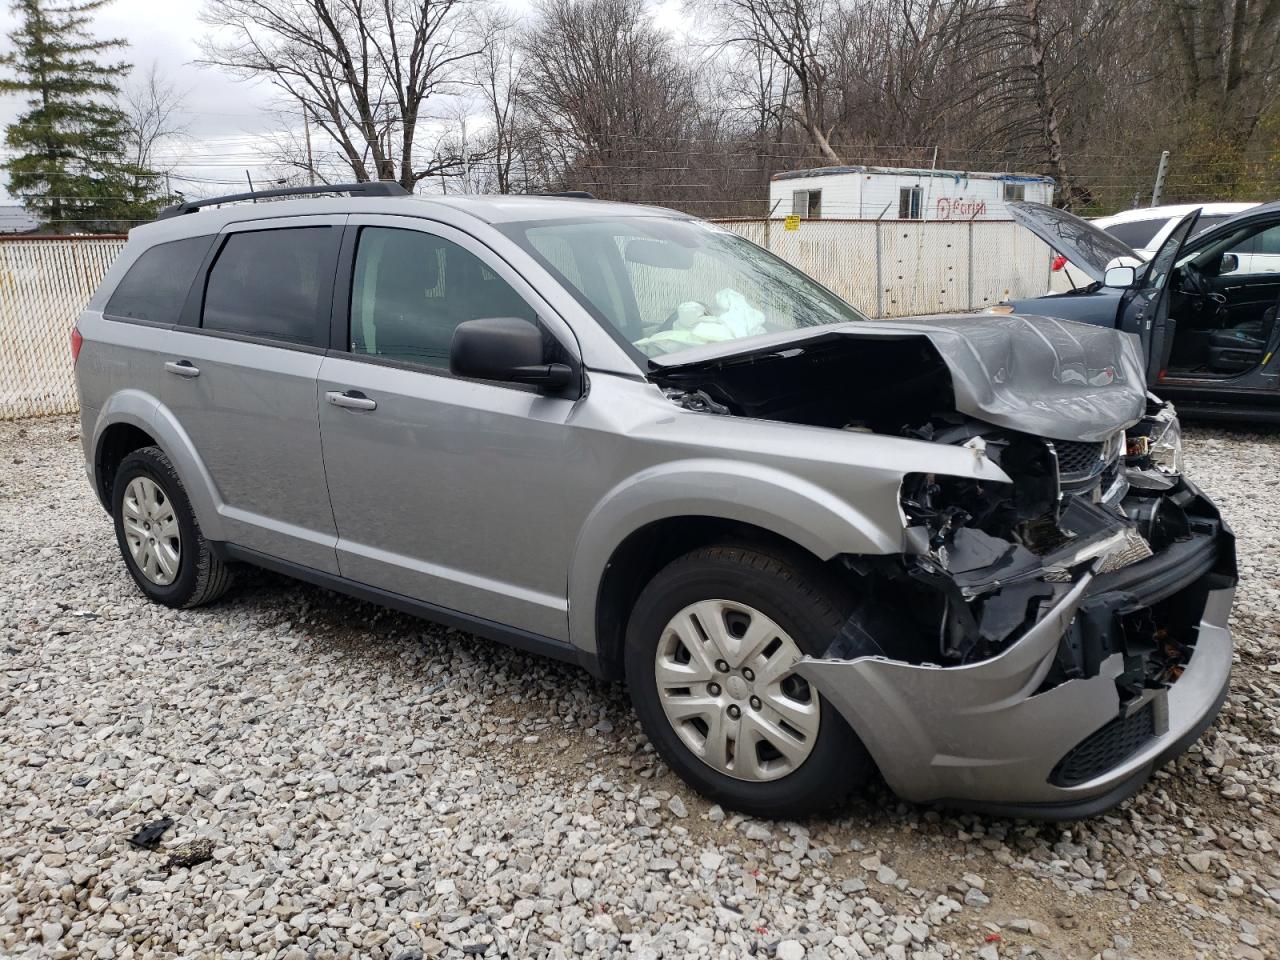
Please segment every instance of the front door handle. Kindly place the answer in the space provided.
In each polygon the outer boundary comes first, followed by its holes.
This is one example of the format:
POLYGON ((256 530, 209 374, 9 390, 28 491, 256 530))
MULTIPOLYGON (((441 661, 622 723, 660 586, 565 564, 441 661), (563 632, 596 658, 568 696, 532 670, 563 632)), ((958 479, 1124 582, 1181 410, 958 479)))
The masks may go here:
POLYGON ((200 370, 189 361, 183 360, 166 362, 164 366, 167 372, 186 378, 194 378, 199 376, 200 370))
POLYGON ((377 406, 377 402, 358 391, 351 390, 346 392, 330 391, 325 394, 326 400, 332 405, 348 409, 365 410, 374 410, 377 406))

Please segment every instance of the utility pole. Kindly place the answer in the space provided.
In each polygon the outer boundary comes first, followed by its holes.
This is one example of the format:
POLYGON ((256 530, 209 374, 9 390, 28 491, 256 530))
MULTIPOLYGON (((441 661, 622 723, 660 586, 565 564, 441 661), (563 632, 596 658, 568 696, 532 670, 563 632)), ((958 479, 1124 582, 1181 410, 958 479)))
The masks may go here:
POLYGON ((462 156, 464 172, 464 188, 463 192, 466 194, 471 194, 470 168, 467 141, 466 116, 461 119, 462 156))
POLYGON ((1170 155, 1169 150, 1162 151, 1152 192, 1150 206, 1154 207, 1159 205, 1161 201, 1167 173, 1170 155))
POLYGON ((305 105, 303 111, 305 144, 307 157, 307 165, 309 176, 310 185, 314 186, 316 183, 312 151, 312 146, 309 128, 309 116, 305 105))

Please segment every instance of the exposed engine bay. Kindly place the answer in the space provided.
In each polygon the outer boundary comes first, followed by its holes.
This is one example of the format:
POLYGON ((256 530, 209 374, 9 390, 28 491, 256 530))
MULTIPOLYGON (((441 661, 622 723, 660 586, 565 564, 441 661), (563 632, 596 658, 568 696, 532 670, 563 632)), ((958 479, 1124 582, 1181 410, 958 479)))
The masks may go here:
MULTIPOLYGON (((1014 644, 1084 576, 1094 581, 1041 688, 1096 675, 1100 664, 1115 653, 1123 654, 1122 701, 1134 701, 1147 689, 1174 682, 1194 649, 1199 613, 1212 582, 1141 607, 1123 602, 1126 578, 1135 569, 1147 580, 1165 564, 1213 546, 1224 528, 1212 504, 1181 476, 1180 433, 1172 408, 1149 395, 1126 363, 1080 350, 1074 365, 1005 344, 950 356, 940 339, 887 336, 820 339, 762 353, 660 371, 653 376, 674 402, 689 409, 900 437, 964 447, 997 465, 1012 483, 930 473, 908 473, 899 490, 905 537, 901 555, 844 557, 863 596, 824 658, 846 660, 873 656, 911 664, 957 667, 993 659, 1014 644), (965 385, 963 364, 975 358, 990 383, 1008 383, 1042 367, 1049 389, 1025 401, 1029 424, 1052 423, 1058 436, 1038 435, 1011 427, 1012 406, 1001 404, 998 387, 985 394, 976 377, 965 385), (959 409, 982 406, 982 419, 959 409)), ((1235 571, 1233 557, 1217 565, 1235 571)))

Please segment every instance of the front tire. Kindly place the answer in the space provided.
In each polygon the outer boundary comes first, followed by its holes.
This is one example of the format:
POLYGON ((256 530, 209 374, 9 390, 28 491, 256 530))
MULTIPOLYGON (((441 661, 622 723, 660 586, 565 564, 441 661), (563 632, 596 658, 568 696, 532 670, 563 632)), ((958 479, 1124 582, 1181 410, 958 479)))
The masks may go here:
POLYGON ((226 592, 231 582, 230 568, 215 556, 201 532, 184 489, 170 460, 159 447, 151 446, 134 451, 122 460, 115 476, 112 493, 112 510, 117 540, 124 562, 136 584, 149 599, 176 608, 188 608, 211 602, 226 592))
POLYGON ((789 667, 803 655, 821 655, 847 618, 848 596, 820 565, 801 555, 766 547, 713 546, 693 551, 668 565, 642 590, 629 621, 625 656, 628 688, 643 727, 660 755, 693 789, 725 806, 754 815, 773 818, 798 818, 838 803, 867 781, 873 768, 868 753, 841 716, 789 667))

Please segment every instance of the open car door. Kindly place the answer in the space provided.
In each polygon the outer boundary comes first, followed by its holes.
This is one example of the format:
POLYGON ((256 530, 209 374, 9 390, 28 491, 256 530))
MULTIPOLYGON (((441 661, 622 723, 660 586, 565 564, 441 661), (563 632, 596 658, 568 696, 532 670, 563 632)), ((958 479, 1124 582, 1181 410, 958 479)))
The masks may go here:
POLYGON ((1182 218, 1140 274, 1135 296, 1128 303, 1122 329, 1140 334, 1146 356, 1148 385, 1155 385, 1164 375, 1174 340, 1176 322, 1170 315, 1170 286, 1173 273, 1186 240, 1193 233, 1200 214, 1198 208, 1182 218))

